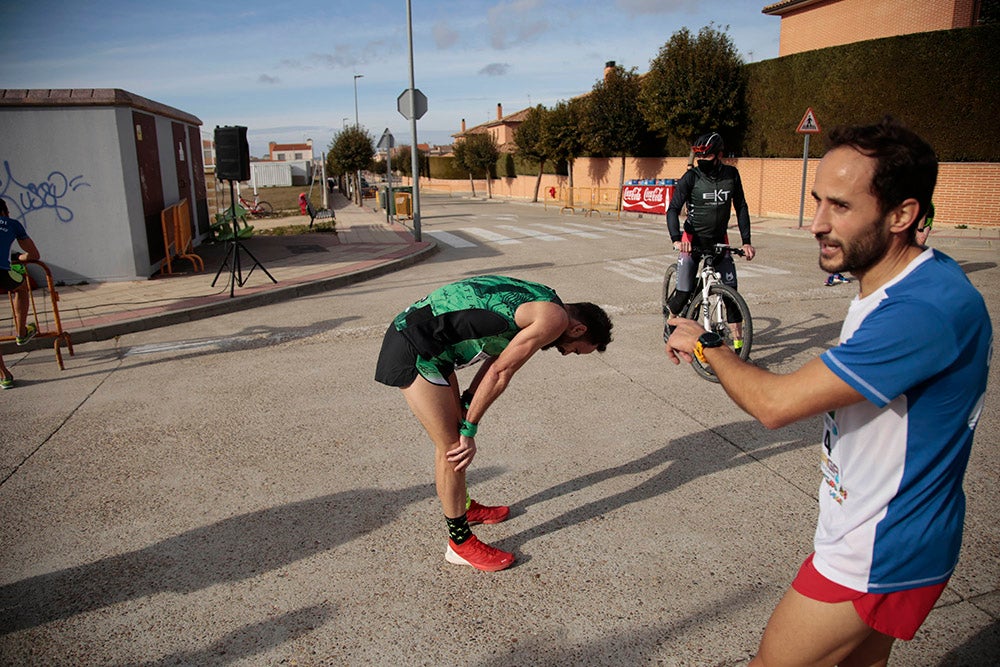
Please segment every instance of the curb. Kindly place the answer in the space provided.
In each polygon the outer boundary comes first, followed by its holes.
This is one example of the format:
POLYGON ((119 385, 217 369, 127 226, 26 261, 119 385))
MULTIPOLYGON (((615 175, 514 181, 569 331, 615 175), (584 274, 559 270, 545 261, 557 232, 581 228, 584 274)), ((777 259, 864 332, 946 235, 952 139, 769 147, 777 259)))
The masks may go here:
MULTIPOLYGON (((423 246, 401 257, 364 268, 329 277, 271 289, 264 288, 254 292, 232 297, 226 296, 213 297, 212 301, 204 303, 206 297, 196 297, 187 300, 202 303, 158 314, 68 330, 73 345, 112 339, 124 335, 207 318, 287 301, 299 297, 313 295, 385 275, 406 268, 426 259, 439 251, 437 243, 433 241, 424 241, 423 246)), ((8 353, 33 351, 50 348, 52 344, 49 340, 36 338, 27 345, 11 349, 8 353)))

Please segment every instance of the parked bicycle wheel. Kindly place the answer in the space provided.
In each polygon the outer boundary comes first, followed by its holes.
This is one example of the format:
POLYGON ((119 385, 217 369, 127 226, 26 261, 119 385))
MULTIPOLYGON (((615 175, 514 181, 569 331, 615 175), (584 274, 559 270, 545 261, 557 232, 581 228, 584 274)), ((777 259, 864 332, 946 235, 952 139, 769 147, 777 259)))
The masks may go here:
POLYGON ((671 264, 665 271, 662 287, 661 302, 661 308, 664 321, 664 330, 666 338, 667 326, 667 320, 670 314, 669 307, 669 299, 676 286, 676 264, 671 264))
MULTIPOLYGON (((745 301, 737 291, 727 285, 717 284, 709 287, 708 320, 708 329, 720 335, 724 341, 741 359, 746 360, 749 356, 752 344, 753 330, 751 314, 745 301), (742 318, 742 346, 737 350, 734 345, 733 325, 728 320, 742 318), (738 312, 739 318, 733 317, 738 312)), ((704 307, 701 291, 694 294, 688 310, 689 316, 704 324, 704 307)), ((697 374, 703 378, 715 382, 719 381, 709 366, 703 365, 696 358, 691 365, 697 374)))
POLYGON ((273 215, 273 207, 269 202, 265 201, 259 201, 256 206, 252 211, 252 214, 261 217, 268 217, 273 215))

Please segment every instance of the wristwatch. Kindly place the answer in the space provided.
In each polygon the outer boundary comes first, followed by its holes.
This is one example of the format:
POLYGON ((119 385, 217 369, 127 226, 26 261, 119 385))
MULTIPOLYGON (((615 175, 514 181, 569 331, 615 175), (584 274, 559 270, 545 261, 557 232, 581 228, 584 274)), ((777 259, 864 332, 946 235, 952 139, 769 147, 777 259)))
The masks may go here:
POLYGON ((694 348, 694 354, 702 364, 708 364, 703 352, 704 348, 711 348, 723 346, 723 339, 719 334, 712 332, 704 332, 698 339, 694 348))

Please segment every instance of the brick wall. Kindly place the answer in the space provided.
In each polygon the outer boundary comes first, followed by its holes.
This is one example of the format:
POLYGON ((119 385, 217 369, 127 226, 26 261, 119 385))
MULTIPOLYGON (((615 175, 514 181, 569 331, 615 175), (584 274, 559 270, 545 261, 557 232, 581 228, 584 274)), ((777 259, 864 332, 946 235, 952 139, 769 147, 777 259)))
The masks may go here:
MULTIPOLYGON (((934 199, 937 225, 966 225, 973 228, 1000 227, 1000 163, 941 163, 934 199)), ((742 158, 726 161, 739 169, 751 216, 764 217, 798 219, 801 199, 803 162, 801 158, 742 158)), ((574 189, 580 192, 589 191, 614 192, 620 171, 619 158, 579 158, 574 163, 574 189)), ((687 168, 687 158, 629 158, 626 162, 625 179, 679 178, 687 168)), ((493 196, 530 200, 535 190, 536 176, 495 179, 492 184, 493 196)), ((430 190, 468 193, 469 180, 421 179, 421 187, 430 190)), ((819 159, 810 159, 807 166, 803 224, 808 224, 816 210, 810 193, 819 159)), ((568 187, 568 177, 543 175, 538 197, 541 202, 550 186, 560 191, 568 187)), ((486 196, 486 180, 475 180, 476 196, 486 196)))
POLYGON ((779 57, 811 50, 861 41, 899 35, 973 26, 976 0, 827 0, 781 15, 779 57))

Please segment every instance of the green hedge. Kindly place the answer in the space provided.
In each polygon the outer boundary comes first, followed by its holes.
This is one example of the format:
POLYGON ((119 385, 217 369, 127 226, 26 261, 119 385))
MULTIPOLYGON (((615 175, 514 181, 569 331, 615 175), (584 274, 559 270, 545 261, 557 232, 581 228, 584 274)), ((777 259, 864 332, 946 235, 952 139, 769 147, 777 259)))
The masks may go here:
MULTIPOLYGON (((537 176, 538 170, 538 165, 537 161, 519 157, 515 154, 503 154, 498 160, 491 175, 494 178, 514 177, 519 175, 528 176, 537 176)), ((434 156, 429 158, 430 174, 432 178, 447 179, 468 179, 468 173, 458 167, 453 157, 434 156)), ((544 166, 543 173, 548 174, 555 174, 564 176, 568 173, 565 161, 554 163, 547 161, 544 166)), ((482 178, 482 174, 478 174, 476 178, 482 178)))
MULTIPOLYGON (((737 155, 759 157, 801 157, 804 137, 795 131, 807 108, 812 108, 823 132, 837 125, 875 122, 887 114, 894 116, 931 143, 941 161, 973 161, 1000 162, 1000 24, 913 34, 832 47, 746 65, 747 80, 748 127, 743 137, 726 137, 728 149, 737 155)), ((504 154, 497 162, 494 176, 537 175, 537 162, 504 154)), ((455 166, 453 158, 433 157, 429 159, 431 177, 447 179, 469 178, 467 173, 455 166)), ((644 147, 643 157, 687 155, 687 146, 672 142, 664 150, 651 144, 644 147)), ((819 157, 825 152, 821 134, 810 141, 810 156, 819 157)), ((545 163, 545 174, 567 175, 566 164, 545 163)))
MULTIPOLYGON (((930 32, 869 41, 813 51, 747 65, 750 126, 743 141, 741 154, 764 157, 801 157, 804 138, 794 132, 806 109, 812 108, 823 132, 839 124, 874 122, 886 114, 893 115, 931 143, 942 161, 1000 161, 1000 26, 994 25, 973 28, 930 32)), ((823 141, 817 140, 810 143, 810 155, 817 157, 823 153, 823 141)))
POLYGON ((453 157, 431 156, 429 159, 429 172, 431 178, 451 180, 464 179, 468 179, 468 173, 458 167, 457 163, 453 157))

